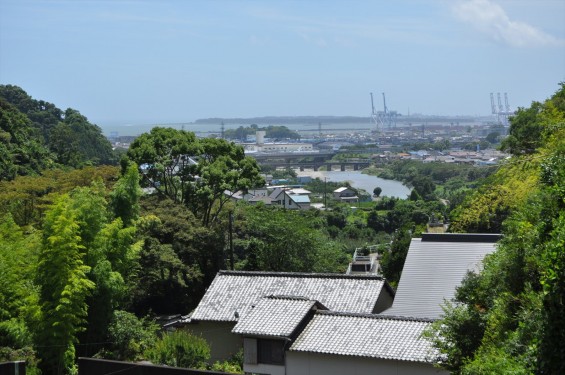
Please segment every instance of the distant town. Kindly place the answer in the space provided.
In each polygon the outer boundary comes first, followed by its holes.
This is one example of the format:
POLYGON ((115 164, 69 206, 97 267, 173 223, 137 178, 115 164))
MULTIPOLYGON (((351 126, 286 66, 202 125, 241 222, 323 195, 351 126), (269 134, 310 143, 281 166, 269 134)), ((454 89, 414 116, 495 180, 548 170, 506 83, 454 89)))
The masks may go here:
MULTIPOLYGON (((364 153, 371 152, 374 158, 385 158, 414 159, 426 162, 437 161, 441 162, 486 165, 494 164, 507 155, 496 150, 497 144, 507 135, 508 129, 504 118, 493 116, 474 117, 466 116, 430 116, 418 115, 402 116, 398 115, 387 119, 346 116, 267 117, 243 119, 224 119, 218 118, 198 120, 192 123, 158 124, 152 125, 193 131, 199 137, 223 138, 243 146, 247 155, 258 157, 263 161, 276 154, 291 154, 295 157, 321 152, 326 156, 324 160, 330 159, 335 154, 353 149, 363 149, 364 153), (234 136, 234 129, 249 127, 259 130, 274 124, 284 127, 296 134, 295 138, 268 138, 264 132, 253 132, 242 137, 234 136)), ((137 135, 122 135, 117 131, 112 131, 107 136, 115 149, 127 149, 137 135)))

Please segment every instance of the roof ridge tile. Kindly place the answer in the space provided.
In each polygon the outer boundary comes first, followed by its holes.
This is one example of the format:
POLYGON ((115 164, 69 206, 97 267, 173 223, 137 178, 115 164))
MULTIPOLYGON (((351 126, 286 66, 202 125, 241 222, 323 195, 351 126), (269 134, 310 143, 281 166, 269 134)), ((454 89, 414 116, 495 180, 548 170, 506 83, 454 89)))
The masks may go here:
POLYGON ((315 314, 329 315, 336 316, 359 317, 377 319, 386 319, 404 321, 412 321, 430 323, 434 322, 438 319, 420 317, 402 316, 396 315, 376 314, 364 313, 342 312, 327 310, 318 310, 315 314))
POLYGON ((316 278, 324 278, 347 279, 380 280, 385 281, 386 279, 384 277, 376 275, 349 275, 338 273, 317 273, 295 272, 286 272, 264 271, 252 271, 230 270, 219 270, 218 275, 247 276, 266 276, 289 277, 316 278))

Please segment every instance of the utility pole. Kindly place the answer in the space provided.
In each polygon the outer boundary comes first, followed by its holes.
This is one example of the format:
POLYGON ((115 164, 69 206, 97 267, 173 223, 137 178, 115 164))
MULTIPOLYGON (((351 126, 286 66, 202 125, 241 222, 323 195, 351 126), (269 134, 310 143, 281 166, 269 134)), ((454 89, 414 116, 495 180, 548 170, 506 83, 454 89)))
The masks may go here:
POLYGON ((324 177, 324 209, 327 209, 327 177, 324 177))
POLYGON ((234 215, 233 217, 233 212, 232 210, 229 214, 229 237, 230 257, 230 266, 231 270, 234 270, 234 258, 233 237, 233 223, 234 215))

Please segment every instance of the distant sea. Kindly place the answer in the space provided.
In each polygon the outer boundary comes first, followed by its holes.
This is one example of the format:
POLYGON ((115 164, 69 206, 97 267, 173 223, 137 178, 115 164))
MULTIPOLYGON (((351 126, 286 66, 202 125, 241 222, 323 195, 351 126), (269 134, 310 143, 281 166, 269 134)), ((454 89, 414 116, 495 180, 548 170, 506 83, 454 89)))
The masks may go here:
MULTIPOLYGON (((108 136, 115 134, 119 136, 136 136, 149 131, 154 127, 159 126, 164 127, 168 127, 190 131, 202 136, 221 133, 222 125, 218 124, 187 123, 183 124, 155 124, 133 125, 100 126, 104 134, 108 136)), ((335 133, 340 131, 347 132, 358 130, 368 132, 376 126, 367 121, 365 124, 361 123, 322 124, 321 127, 322 132, 326 132, 331 131, 335 133)), ((272 124, 256 124, 260 127, 266 127, 270 125, 276 126, 283 125, 292 130, 302 133, 310 133, 315 134, 319 132, 319 125, 307 124, 302 123, 291 124, 287 123, 283 124, 274 123, 272 124)), ((230 124, 224 124, 224 130, 232 129, 236 129, 241 126, 248 127, 252 123, 230 124)))
MULTIPOLYGON (((305 134, 310 133, 315 134, 321 131, 334 133, 355 131, 366 132, 377 128, 371 117, 335 116, 337 117, 328 116, 310 117, 270 117, 243 119, 212 119, 198 120, 194 122, 177 123, 122 125, 100 125, 105 135, 134 136, 150 131, 154 127, 159 126, 185 130, 194 132, 202 136, 221 133, 222 121, 226 122, 223 130, 236 129, 241 126, 246 127, 256 123, 259 127, 276 126, 285 126, 290 129, 305 134)), ((402 116, 397 119, 397 127, 428 125, 479 125, 488 123, 492 118, 488 116, 435 116, 414 115, 410 116, 402 116)))

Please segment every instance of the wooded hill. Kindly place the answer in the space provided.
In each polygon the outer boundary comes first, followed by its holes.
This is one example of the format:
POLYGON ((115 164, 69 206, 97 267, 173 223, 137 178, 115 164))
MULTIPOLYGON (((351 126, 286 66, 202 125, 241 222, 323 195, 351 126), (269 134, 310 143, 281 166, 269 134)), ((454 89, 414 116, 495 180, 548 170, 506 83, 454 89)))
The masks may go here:
POLYGON ((100 128, 90 122, 76 110, 69 108, 64 111, 58 108, 54 104, 41 100, 35 100, 19 87, 11 85, 0 85, 0 180, 12 179, 18 175, 36 174, 43 170, 57 166, 80 167, 86 165, 116 164, 117 160, 112 150, 111 144, 103 135, 100 128))

